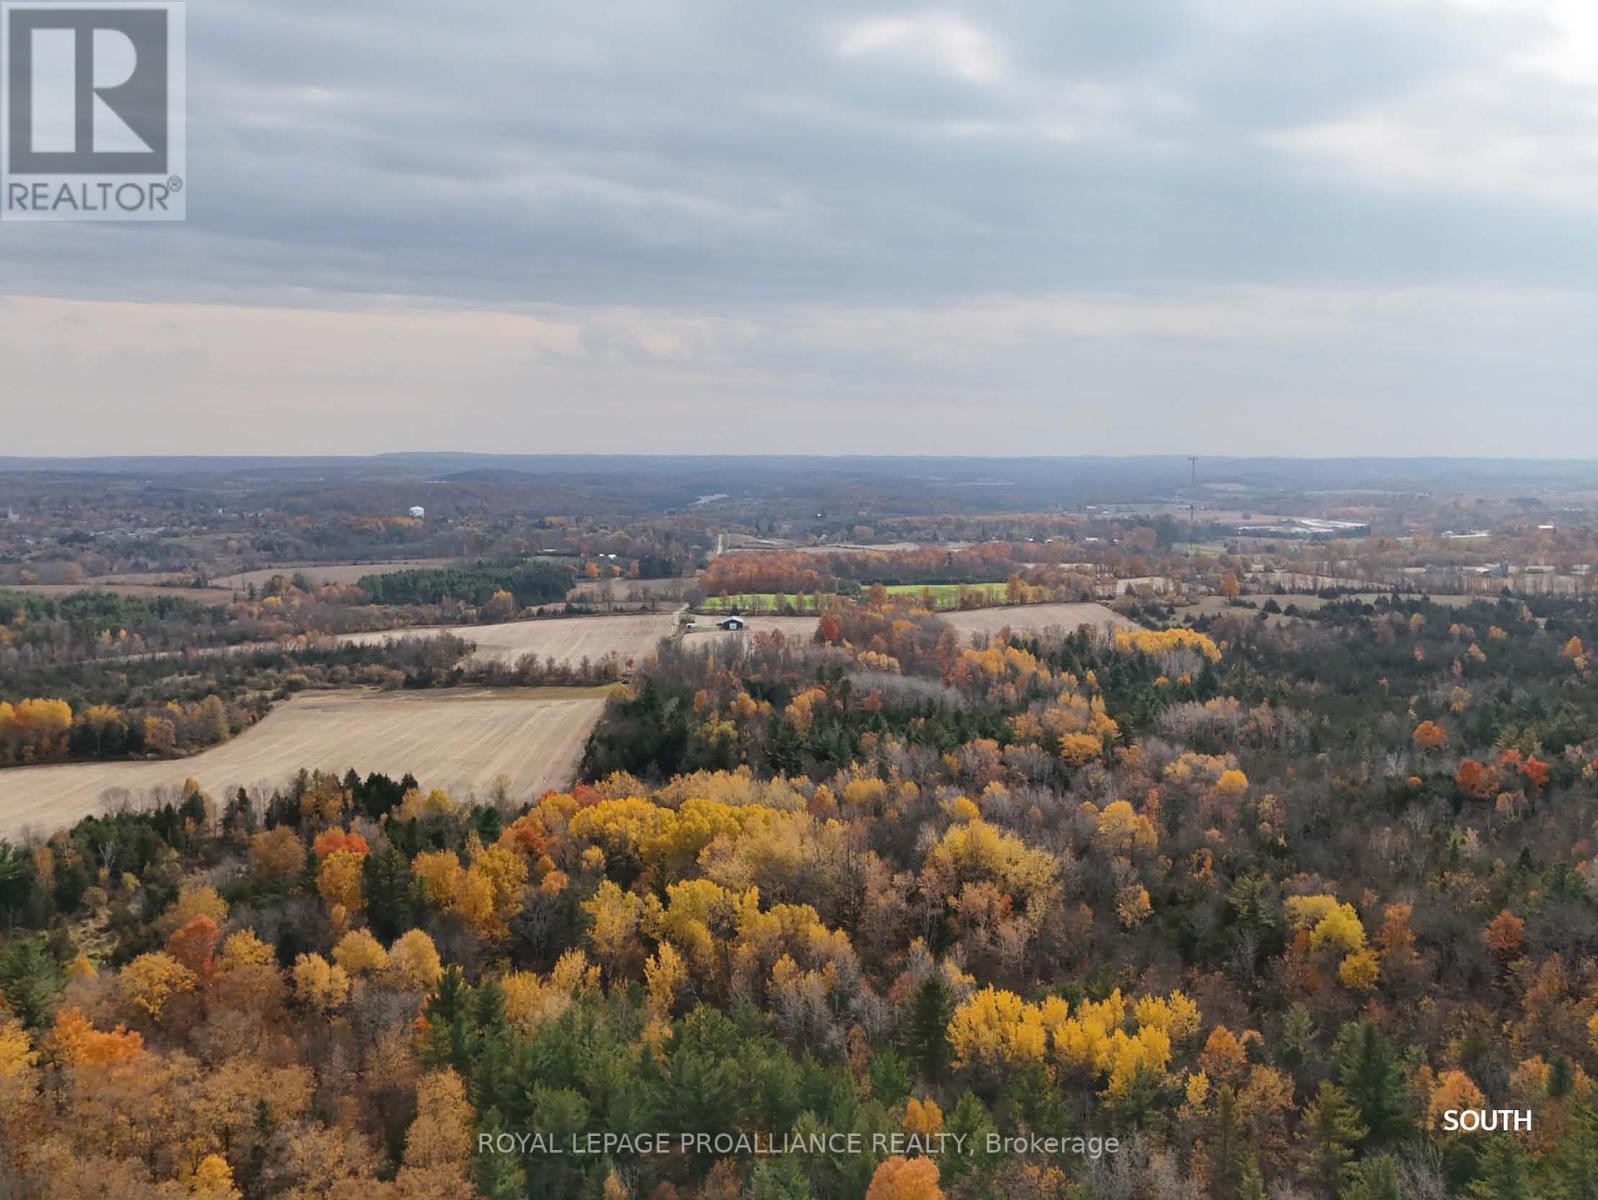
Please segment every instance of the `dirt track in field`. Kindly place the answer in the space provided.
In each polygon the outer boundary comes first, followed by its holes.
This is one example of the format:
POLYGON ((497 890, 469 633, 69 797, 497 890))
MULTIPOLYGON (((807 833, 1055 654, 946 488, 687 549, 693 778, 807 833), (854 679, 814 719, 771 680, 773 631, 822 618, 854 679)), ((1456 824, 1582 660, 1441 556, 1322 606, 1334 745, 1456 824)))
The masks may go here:
POLYGON ((654 650, 659 640, 672 632, 675 618, 672 613, 556 618, 486 625, 411 628, 380 632, 344 635, 338 640, 360 644, 378 644, 390 638, 435 636, 447 632, 476 643, 475 660, 496 660, 513 664, 526 654, 537 654, 541 659, 552 657, 561 663, 576 664, 586 657, 595 663, 613 652, 625 661, 637 661, 654 650))
POLYGON ((120 802, 137 807, 164 795, 176 795, 191 776, 221 804, 224 792, 283 784, 302 768, 385 773, 397 778, 409 771, 426 787, 443 787, 459 800, 475 794, 487 799, 501 774, 508 780, 510 798, 520 801, 573 781, 587 736, 603 711, 603 689, 530 689, 306 693, 278 707, 266 719, 229 742, 191 758, 159 762, 69 764, 0 769, 0 837, 15 836, 29 827, 43 835, 120 802))

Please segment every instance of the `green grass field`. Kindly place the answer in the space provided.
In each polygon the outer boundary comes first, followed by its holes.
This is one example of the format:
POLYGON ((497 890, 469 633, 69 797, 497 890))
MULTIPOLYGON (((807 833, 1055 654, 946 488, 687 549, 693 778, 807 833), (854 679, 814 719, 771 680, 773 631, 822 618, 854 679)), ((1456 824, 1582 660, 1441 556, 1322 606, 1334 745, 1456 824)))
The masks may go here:
POLYGON ((888 585, 886 589, 891 595, 910 595, 918 597, 930 591, 936 608, 954 608, 958 606, 959 597, 962 591, 983 593, 989 603, 1003 602, 1007 585, 1003 581, 966 584, 920 584, 888 585))
MULTIPOLYGON (((1006 586, 1005 582, 983 582, 970 584, 902 584, 885 586, 889 594, 919 597, 929 591, 936 609, 957 609, 962 590, 983 593, 989 604, 1004 601, 1006 586)), ((707 597, 699 607, 704 612, 723 612, 735 610, 746 613, 778 612, 778 593, 744 593, 733 595, 707 597)), ((827 596, 799 596, 790 594, 783 597, 786 605, 798 611, 815 612, 825 603, 827 596)))

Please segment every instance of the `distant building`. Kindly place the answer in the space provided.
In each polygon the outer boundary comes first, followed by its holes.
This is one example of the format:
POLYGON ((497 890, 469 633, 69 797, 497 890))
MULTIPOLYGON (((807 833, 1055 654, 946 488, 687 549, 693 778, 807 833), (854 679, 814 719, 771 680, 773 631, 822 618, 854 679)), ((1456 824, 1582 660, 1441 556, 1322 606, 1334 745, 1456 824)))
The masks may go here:
POLYGON ((743 618, 739 616, 729 616, 717 622, 717 627, 723 630, 740 631, 745 629, 746 624, 743 618))
POLYGON ((425 518, 425 508, 422 506, 413 506, 408 511, 410 517, 420 519, 425 518))

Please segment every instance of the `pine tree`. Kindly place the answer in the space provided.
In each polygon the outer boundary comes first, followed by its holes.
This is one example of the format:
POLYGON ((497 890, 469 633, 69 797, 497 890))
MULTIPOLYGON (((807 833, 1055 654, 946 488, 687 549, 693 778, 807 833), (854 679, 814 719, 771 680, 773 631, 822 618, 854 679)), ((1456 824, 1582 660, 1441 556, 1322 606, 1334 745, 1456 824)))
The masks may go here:
POLYGON ((448 1063, 458 1071, 469 1072, 474 1041, 470 1009, 472 997, 460 967, 454 963, 445 968, 436 991, 427 1001, 424 1011, 428 1032, 422 1058, 436 1064, 448 1063))
POLYGON ((1240 1155, 1236 1095, 1232 1087, 1228 1083, 1217 1090, 1212 1121, 1209 1154, 1214 1190, 1218 1196, 1227 1196, 1240 1188, 1243 1164, 1240 1155))
POLYGON ((375 935, 386 942, 392 941, 414 924, 414 912, 412 878, 409 862, 399 850, 391 845, 366 856, 363 866, 363 890, 368 921, 375 935))
POLYGON ((963 1154, 946 1156, 945 1173, 952 1179, 970 1172, 984 1173, 994 1165, 994 1157, 985 1151, 987 1136, 997 1132, 997 1128, 982 1102, 971 1092, 967 1091, 960 1096, 946 1122, 946 1131, 966 1139, 961 1143, 967 1151, 963 1154))
POLYGON ((1397 1163, 1390 1155, 1381 1154, 1363 1163, 1354 1171, 1354 1181, 1339 1200, 1404 1200, 1397 1163))
POLYGON ((884 1049, 873 1055, 869 1067, 869 1074, 872 1084, 872 1094, 885 1105, 891 1107, 900 1103, 910 1094, 912 1083, 906 1061, 902 1056, 891 1049, 884 1049))
POLYGON ((906 1052, 925 1079, 933 1081, 940 1079, 947 1069, 950 1058, 947 1030, 955 1008, 951 990, 940 972, 933 970, 917 987, 913 995, 905 1024, 904 1040, 906 1052))
POLYGON ((801 1168, 799 1158, 783 1156, 760 1162, 752 1172, 746 1194, 749 1200, 811 1200, 812 1192, 809 1179, 801 1168))
POLYGON ((1266 1200, 1267 1194, 1257 1158, 1249 1154, 1243 1160, 1235 1193, 1236 1200, 1266 1200))
POLYGON ((26 1027, 39 1028, 48 1022, 54 1013, 58 994, 66 982, 60 964, 46 951, 42 938, 23 937, 0 949, 0 996, 26 1027))
POLYGON ((1571 1067, 1568 1059, 1562 1055, 1555 1055, 1551 1062, 1547 1090, 1549 1098, 1558 1099, 1564 1096, 1570 1091, 1573 1080, 1571 1067))
POLYGON ((1598 1112, 1590 1104, 1580 1103, 1569 1112, 1569 1126, 1556 1145, 1550 1148, 1541 1165, 1540 1177, 1544 1183, 1544 1193, 1559 1200, 1598 1200, 1598 1112))
MULTIPOLYGON (((473 1171, 478 1193, 487 1200, 519 1200, 526 1195, 526 1175, 516 1153, 503 1153, 492 1151, 473 1155, 473 1171)), ((506 1126, 498 1110, 491 1108, 484 1112, 479 1124, 479 1131, 490 1138, 489 1146, 494 1145, 493 1137, 507 1131, 506 1126)))
POLYGON ((1296 1072, 1308 1066, 1316 1056, 1315 1041, 1319 1034, 1312 1015, 1304 1005, 1295 1003, 1285 1013, 1278 1043, 1277 1059, 1280 1064, 1296 1072))
POLYGON ((1371 1021, 1362 1019, 1345 1025, 1338 1035, 1333 1051, 1339 1085, 1357 1108, 1370 1140, 1380 1142, 1401 1138, 1410 1131, 1410 1103, 1402 1066, 1392 1045, 1371 1021))
POLYGON ((1341 1089, 1328 1081, 1323 1081, 1316 1095, 1303 1112, 1302 1135, 1309 1143, 1309 1152, 1303 1168, 1305 1178, 1320 1187, 1327 1194, 1336 1196, 1347 1181, 1353 1146, 1367 1136, 1367 1129, 1341 1089))
POLYGON ((1473 1200, 1531 1200, 1539 1194, 1533 1190, 1530 1178, 1530 1156, 1519 1139, 1511 1135, 1501 1135, 1490 1139, 1481 1157, 1481 1175, 1470 1186, 1465 1195, 1473 1200))

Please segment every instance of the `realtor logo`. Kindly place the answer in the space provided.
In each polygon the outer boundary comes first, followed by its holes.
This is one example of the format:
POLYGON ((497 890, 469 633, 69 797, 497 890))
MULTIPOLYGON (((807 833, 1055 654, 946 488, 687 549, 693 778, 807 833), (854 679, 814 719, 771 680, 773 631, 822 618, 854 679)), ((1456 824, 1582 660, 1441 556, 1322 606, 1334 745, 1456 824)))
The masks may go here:
POLYGON ((0 1, 0 220, 182 220, 186 214, 184 190, 185 149, 184 10, 182 3, 142 2, 84 5, 22 0, 0 1))

